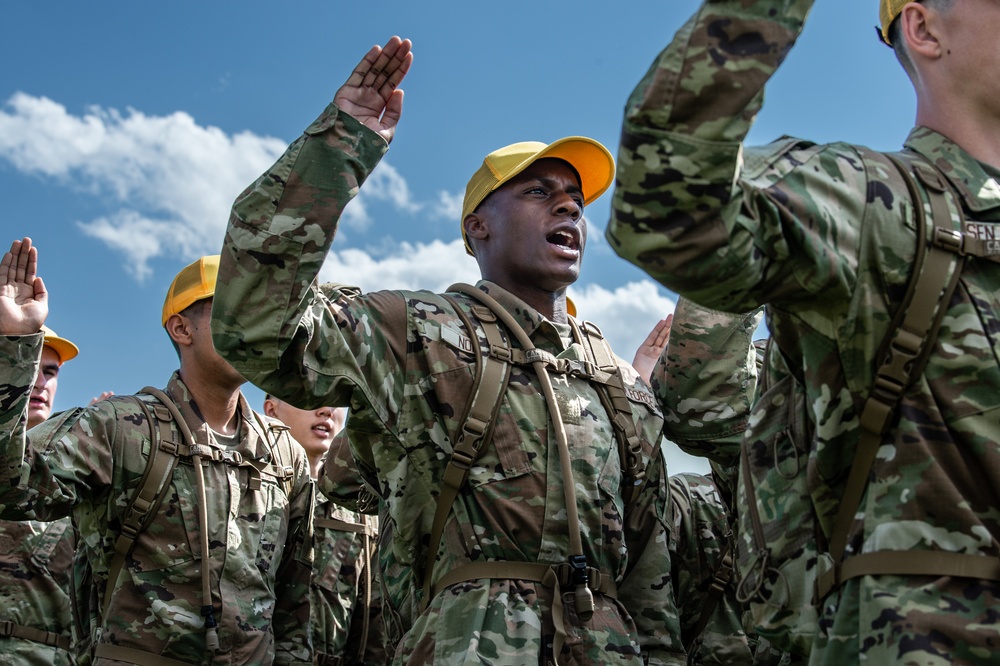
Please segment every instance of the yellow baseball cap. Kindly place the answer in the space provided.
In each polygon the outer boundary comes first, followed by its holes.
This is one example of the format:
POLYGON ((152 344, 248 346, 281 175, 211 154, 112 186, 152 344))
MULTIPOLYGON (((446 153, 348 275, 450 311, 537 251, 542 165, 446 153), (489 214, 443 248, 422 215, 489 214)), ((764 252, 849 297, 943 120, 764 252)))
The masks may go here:
POLYGON ((881 28, 881 32, 883 40, 886 44, 890 44, 888 32, 892 23, 900 14, 904 6, 914 0, 880 0, 880 11, 879 9, 881 28))
POLYGON ((566 298, 566 306, 567 314, 571 316, 576 317, 577 313, 577 309, 575 304, 568 295, 566 298))
POLYGON ((59 356, 61 364, 72 359, 78 355, 79 351, 78 347, 70 341, 60 337, 49 327, 42 325, 40 330, 44 333, 43 340, 43 345, 51 348, 59 356))
POLYGON ((215 291, 219 265, 220 255, 204 256, 182 269, 173 280, 167 293, 163 308, 161 325, 165 326, 166 322, 171 315, 179 313, 197 301, 212 297, 215 291))
POLYGON ((548 144, 532 141, 515 143, 496 150, 487 155, 482 165, 473 175, 467 184, 460 223, 462 235, 467 253, 474 256, 466 235, 464 224, 465 217, 476 209, 488 195, 539 159, 546 158, 558 158, 567 162, 579 173, 585 206, 602 195, 615 180, 615 164, 612 155, 601 143, 586 137, 570 136, 548 144))

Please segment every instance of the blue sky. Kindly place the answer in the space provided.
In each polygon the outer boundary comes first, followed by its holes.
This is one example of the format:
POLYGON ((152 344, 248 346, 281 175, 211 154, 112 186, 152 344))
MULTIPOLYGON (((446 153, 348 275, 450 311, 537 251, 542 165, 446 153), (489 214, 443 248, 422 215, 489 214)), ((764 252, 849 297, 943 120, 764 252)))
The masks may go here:
MULTIPOLYGON (((179 269, 202 254, 218 253, 231 201, 318 115, 367 49, 395 34, 412 39, 416 60, 405 82, 404 114, 390 151, 345 215, 322 277, 371 288, 442 288, 457 280, 476 281, 476 265, 464 256, 458 234, 458 214, 466 180, 489 150, 520 140, 551 141, 574 133, 595 137, 616 153, 624 100, 652 61, 698 5, 692 0, 620 2, 338 2, 128 2, 114 0, 97 3, 20 2, 7 7, 5 39, 0 42, 0 190, 7 205, 2 224, 6 241, 29 234, 40 250, 40 271, 51 293, 49 325, 81 346, 81 355, 63 368, 56 409, 82 404, 105 389, 128 394, 147 384, 163 386, 177 362, 159 322, 166 286, 179 269)), ((819 0, 800 41, 772 83, 749 143, 764 143, 787 133, 819 141, 845 140, 879 149, 897 149, 913 123, 913 92, 890 52, 875 39, 877 0, 819 0)), ((600 325, 620 355, 628 359, 657 319, 672 310, 675 296, 614 255, 603 240, 611 196, 605 195, 585 211, 592 225, 582 279, 570 292, 584 317, 600 325)), ((679 457, 670 470, 704 469, 679 457)), ((247 397, 259 409, 262 394, 248 386, 247 397)))

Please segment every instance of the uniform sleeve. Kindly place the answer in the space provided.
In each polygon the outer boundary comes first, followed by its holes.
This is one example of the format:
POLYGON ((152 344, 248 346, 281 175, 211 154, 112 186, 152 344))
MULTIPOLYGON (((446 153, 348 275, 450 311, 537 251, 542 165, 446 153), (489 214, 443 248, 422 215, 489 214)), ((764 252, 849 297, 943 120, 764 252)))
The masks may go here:
MULTIPOLYGON (((32 336, 0 336, 0 439, 0 466, 3 476, 3 490, 12 489, 20 483, 23 457, 25 453, 27 413, 31 391, 39 370, 44 336, 40 333, 32 336)), ((4 504, 8 493, 4 492, 4 504)))
POLYGON ((276 577, 276 599, 273 621, 275 640, 275 664, 305 666, 313 663, 313 651, 311 631, 310 588, 313 555, 312 548, 314 485, 310 480, 308 466, 304 455, 300 455, 296 461, 295 470, 295 481, 289 501, 289 526, 286 546, 276 577))
POLYGON ((740 445, 756 390, 757 366, 753 335, 762 318, 761 310, 743 314, 732 314, 708 309, 682 297, 675 309, 667 346, 654 368, 651 382, 664 414, 664 435, 691 455, 706 457, 726 467, 734 465, 738 458, 740 445))
POLYGON ((733 311, 745 311, 784 295, 777 290, 795 291, 805 287, 788 278, 789 268, 778 264, 799 261, 808 266, 816 252, 823 252, 824 235, 803 224, 787 189, 772 191, 747 182, 740 171, 744 162, 743 141, 763 100, 763 86, 779 66, 800 32, 813 0, 721 0, 705 2, 653 63, 628 100, 618 158, 617 179, 607 237, 616 252, 670 288, 708 306, 733 311), (819 241, 810 253, 792 251, 819 241))
POLYGON ((75 409, 53 417, 32 429, 26 430, 28 404, 41 356, 43 335, 0 338, 0 467, 6 479, 0 485, 0 519, 49 521, 69 516, 78 503, 96 501, 105 495, 113 472, 110 446, 114 433, 113 409, 104 401, 88 409, 75 409))
POLYGON ((352 386, 359 385, 369 403, 390 405, 392 385, 369 390, 369 383, 360 376, 379 342, 363 338, 381 325, 378 312, 369 313, 347 290, 330 289, 327 295, 318 288, 315 280, 332 242, 341 213, 388 147, 385 140, 331 104, 277 162, 235 200, 223 247, 213 309, 214 342, 221 355, 255 385, 299 407, 310 409, 325 405, 348 405, 352 386))

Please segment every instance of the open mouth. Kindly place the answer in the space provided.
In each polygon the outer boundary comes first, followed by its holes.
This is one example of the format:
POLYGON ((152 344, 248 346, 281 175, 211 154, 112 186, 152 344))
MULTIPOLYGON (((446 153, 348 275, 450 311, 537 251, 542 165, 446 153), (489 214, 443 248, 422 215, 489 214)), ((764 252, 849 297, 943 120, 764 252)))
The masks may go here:
POLYGON ((312 427, 312 431, 321 437, 325 438, 331 436, 332 430, 329 425, 325 424, 318 424, 312 427))
POLYGON ((565 231, 557 231, 546 238, 547 242, 556 246, 572 252, 578 251, 579 247, 579 243, 574 235, 565 231))

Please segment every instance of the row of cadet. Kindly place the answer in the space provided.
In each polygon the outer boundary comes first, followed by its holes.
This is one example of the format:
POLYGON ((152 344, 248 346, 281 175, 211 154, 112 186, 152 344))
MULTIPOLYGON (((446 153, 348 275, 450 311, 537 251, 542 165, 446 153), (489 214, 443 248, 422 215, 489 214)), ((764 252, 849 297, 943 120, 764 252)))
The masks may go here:
POLYGON ((321 115, 270 169, 236 198, 221 253, 183 269, 167 294, 163 323, 181 361, 167 388, 108 398, 26 428, 45 340, 46 296, 31 239, 13 242, 0 267, 0 474, 0 519, 49 521, 70 516, 77 539, 71 605, 82 622, 80 654, 100 664, 340 664, 354 656, 325 652, 309 587, 324 577, 314 565, 337 550, 311 536, 326 524, 356 537, 361 553, 350 590, 365 597, 359 631, 393 664, 990 663, 996 653, 1000 583, 1000 277, 996 228, 1000 223, 1000 150, 988 125, 1000 117, 995 39, 1000 5, 986 0, 880 0, 881 38, 892 45, 917 91, 918 123, 899 154, 785 138, 758 149, 742 145, 772 75, 802 30, 812 0, 715 0, 705 3, 656 60, 628 100, 617 167, 608 149, 585 137, 512 144, 489 154, 467 184, 460 229, 483 279, 444 292, 360 290, 316 280, 344 209, 393 141, 402 111, 401 82, 414 61, 410 42, 396 37, 367 53, 321 115), (578 279, 587 238, 583 209, 616 182, 607 239, 615 251, 682 296, 668 336, 655 328, 631 365, 614 355, 597 326, 571 315, 565 290, 578 279), (254 413, 239 393, 244 380, 303 411, 350 407, 345 429, 318 466, 280 423, 254 413), (662 437, 713 460, 715 478, 666 475, 662 437), (373 519, 317 514, 316 491, 346 510, 378 512, 378 537, 373 519), (750 340, 763 307, 772 337, 760 350, 750 340))
MULTIPOLYGON (((144 637, 141 649, 123 646, 108 630, 109 611, 119 606, 148 613, 148 599, 111 600, 112 596, 136 594, 138 585, 118 584, 124 568, 158 558, 157 577, 156 595, 183 609, 183 596, 190 596, 189 615, 198 611, 203 581, 180 552, 207 532, 210 557, 235 558, 237 554, 213 537, 227 530, 210 522, 241 501, 212 490, 214 481, 184 485, 155 463, 166 459, 194 465, 194 455, 237 467, 252 460, 249 479, 269 466, 272 458, 305 465, 310 476, 350 508, 341 507, 321 495, 314 497, 312 516, 312 570, 309 593, 290 605, 310 627, 315 663, 380 664, 388 661, 377 566, 373 559, 378 531, 378 499, 356 472, 344 427, 346 408, 299 409, 269 394, 264 398, 263 415, 242 416, 249 407, 238 393, 242 380, 214 353, 209 336, 193 334, 193 329, 207 329, 218 275, 218 256, 208 256, 185 267, 169 286, 163 309, 163 324, 179 355, 180 367, 162 394, 149 386, 137 396, 115 396, 107 391, 91 401, 89 416, 81 409, 51 414, 62 366, 80 353, 75 344, 43 325, 35 379, 27 396, 24 424, 29 430, 30 447, 68 447, 89 457, 102 448, 113 458, 130 448, 138 453, 128 482, 109 496, 119 517, 94 528, 94 523, 46 512, 34 515, 48 522, 0 520, 0 594, 8 602, 0 612, 6 631, 0 643, 0 661, 19 663, 83 664, 106 659, 136 663, 202 663, 190 656, 206 648, 210 641, 164 642, 171 652, 149 650, 151 636, 144 637), (206 418, 220 403, 213 390, 240 401, 231 428, 215 429, 206 418), (109 564, 84 546, 97 536, 115 548, 109 564), (185 534, 156 523, 186 512, 194 529, 185 534), (67 423, 80 418, 92 434, 83 441, 67 423), (278 450, 286 428, 301 451, 278 450), (94 577, 91 561, 98 561, 106 575, 94 577), (172 408, 179 410, 178 428, 171 430, 172 408), (152 499, 148 508, 135 507, 143 496, 152 499), (206 523, 193 515, 206 506, 206 523), (199 440, 218 453, 197 450, 199 440), (149 454, 154 447, 173 455, 149 454), (159 555, 133 551, 153 548, 159 555)), ((713 480, 703 476, 683 473, 669 479, 669 506, 658 509, 668 522, 669 543, 658 544, 676 597, 687 601, 678 609, 686 644, 722 663, 752 663, 751 644, 741 629, 732 580, 731 530, 727 511, 713 480)), ((629 382, 638 374, 647 382, 667 342, 672 317, 659 321, 635 355, 629 382)), ((27 239, 15 242, 3 261, 5 272, 24 253, 38 257, 27 239)), ((676 315, 703 323, 713 315, 683 301, 676 315)), ((281 545, 303 560, 301 525, 281 545)), ((280 577, 271 586, 301 593, 306 588, 301 579, 280 577)), ((213 651, 238 654, 215 619, 218 647, 213 651)), ((93 500, 76 498, 71 505, 91 504, 72 517, 94 513, 93 500)), ((236 488, 254 488, 233 469, 236 488)), ((243 663, 258 663, 256 652, 237 657, 243 663)), ((100 465, 110 460, 100 454, 91 459, 100 465)), ((221 597, 228 581, 218 580, 218 593, 221 597)), ((202 563, 192 547, 188 561, 202 563)), ((748 337, 754 327, 744 323, 742 333, 748 337)), ((137 617, 122 616, 133 626, 137 617)), ((223 597, 220 606, 236 601, 223 597)))

